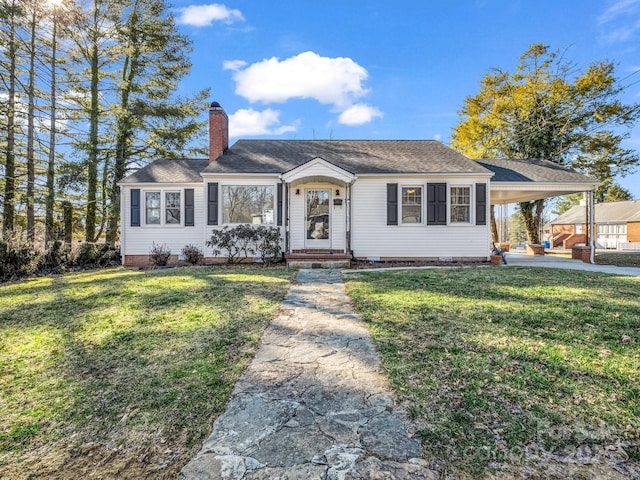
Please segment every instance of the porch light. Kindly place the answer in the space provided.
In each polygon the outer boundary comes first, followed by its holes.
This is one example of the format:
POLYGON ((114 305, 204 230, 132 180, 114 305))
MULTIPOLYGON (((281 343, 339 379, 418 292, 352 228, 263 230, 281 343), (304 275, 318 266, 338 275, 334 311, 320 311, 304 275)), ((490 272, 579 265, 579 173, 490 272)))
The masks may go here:
POLYGON ((295 191, 295 195, 300 195, 300 190, 298 187, 295 191))
POLYGON ((336 197, 340 196, 340 189, 336 189, 335 192, 335 196, 338 196, 336 197))

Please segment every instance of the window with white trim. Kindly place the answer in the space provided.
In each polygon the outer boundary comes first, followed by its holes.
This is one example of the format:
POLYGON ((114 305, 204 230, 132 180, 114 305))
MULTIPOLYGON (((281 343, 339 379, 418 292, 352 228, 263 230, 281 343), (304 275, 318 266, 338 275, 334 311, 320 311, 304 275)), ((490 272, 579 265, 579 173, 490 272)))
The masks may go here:
POLYGON ((161 224, 161 191, 149 191, 145 193, 145 223, 149 225, 157 225, 161 224))
POLYGON ((403 224, 422 223, 422 186, 413 186, 409 187, 401 187, 401 221, 403 224))
POLYGON ((146 191, 144 194, 145 225, 181 225, 181 214, 182 206, 181 201, 182 191, 146 191))
POLYGON ((181 220, 181 198, 180 192, 165 192, 165 224, 180 224, 181 220))
POLYGON ((450 188, 450 223, 469 223, 471 220, 471 200, 470 187, 465 187, 455 186, 450 188))
POLYGON ((274 208, 275 186, 271 185, 222 185, 222 219, 223 223, 238 223, 261 224, 274 225, 274 208))

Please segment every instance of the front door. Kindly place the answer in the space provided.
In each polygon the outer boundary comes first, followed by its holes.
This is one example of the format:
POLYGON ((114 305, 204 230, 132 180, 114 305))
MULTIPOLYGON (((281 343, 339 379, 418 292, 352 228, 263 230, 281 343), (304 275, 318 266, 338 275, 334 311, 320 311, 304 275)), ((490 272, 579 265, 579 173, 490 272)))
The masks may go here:
POLYGON ((331 248, 330 235, 330 204, 331 190, 327 189, 308 189, 305 193, 306 197, 305 220, 305 247, 310 248, 331 248))

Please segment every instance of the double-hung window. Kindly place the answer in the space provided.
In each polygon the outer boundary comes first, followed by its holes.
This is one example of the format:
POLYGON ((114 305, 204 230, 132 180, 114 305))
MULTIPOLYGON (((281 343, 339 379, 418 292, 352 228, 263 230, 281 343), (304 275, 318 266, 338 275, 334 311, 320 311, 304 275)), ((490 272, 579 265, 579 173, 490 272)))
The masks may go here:
POLYGON ((157 191, 150 192, 145 192, 145 223, 149 225, 157 225, 161 224, 161 192, 157 191))
POLYGON ((144 196, 145 206, 145 225, 181 225, 181 192, 177 191, 168 192, 158 191, 146 191, 144 196))
POLYGON ((471 210, 471 206, 470 187, 457 187, 450 187, 450 221, 453 223, 469 223, 471 220, 470 214, 471 210))
POLYGON ((275 186, 263 185, 222 185, 222 206, 223 223, 235 223, 266 224, 270 225, 274 224, 274 208, 275 186))
POLYGON ((416 224, 422 223, 422 187, 418 186, 413 186, 409 187, 402 187, 401 192, 401 218, 403 224, 418 223, 416 224))
POLYGON ((181 218, 181 203, 180 192, 165 192, 165 224, 180 224, 181 218))

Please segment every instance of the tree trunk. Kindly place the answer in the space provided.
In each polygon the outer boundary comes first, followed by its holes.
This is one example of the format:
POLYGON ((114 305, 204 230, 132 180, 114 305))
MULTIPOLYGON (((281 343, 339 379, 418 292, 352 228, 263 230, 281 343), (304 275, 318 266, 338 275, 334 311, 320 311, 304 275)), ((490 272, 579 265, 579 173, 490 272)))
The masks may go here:
POLYGON ((99 26, 99 13, 97 0, 94 0, 94 4, 92 32, 92 40, 90 60, 90 91, 91 101, 90 105, 89 132, 89 152, 87 166, 88 170, 87 201, 85 233, 85 240, 88 242, 95 242, 97 188, 98 186, 98 133, 99 111, 100 106, 99 101, 99 51, 98 46, 99 26))
POLYGON ((56 64, 57 21, 55 8, 55 4, 52 19, 52 40, 51 63, 50 108, 49 154, 48 159, 46 183, 47 187, 47 194, 45 206, 45 244, 49 244, 53 239, 54 235, 54 220, 55 186, 54 180, 55 172, 56 131, 56 64))
POLYGON ((530 244, 541 244, 540 231, 541 223, 544 206, 544 200, 534 200, 536 201, 522 202, 519 205, 523 218, 528 239, 530 244))
POLYGON ((115 160, 113 171, 113 176, 109 190, 110 206, 106 240, 110 245, 115 245, 118 235, 118 227, 120 220, 120 194, 118 183, 125 177, 127 160, 129 156, 129 148, 132 128, 131 125, 129 107, 129 100, 130 92, 136 71, 137 59, 135 55, 126 57, 123 63, 122 78, 122 88, 120 98, 120 113, 117 118, 116 123, 116 137, 115 160))
POLYGON ((35 128, 34 124, 35 112, 35 53, 36 46, 35 42, 36 30, 36 2, 32 2, 30 6, 32 10, 30 21, 29 66, 27 93, 28 101, 27 126, 27 189, 26 193, 27 215, 27 240, 33 243, 35 236, 35 159, 34 146, 35 128))
POLYGON ((71 245, 73 237, 73 209, 72 204, 68 201, 64 201, 63 204, 64 230, 64 239, 67 244, 71 245))
POLYGON ((490 208, 490 223, 492 242, 497 243, 499 242, 499 237, 498 233, 496 220, 495 215, 495 205, 491 205, 490 208))
POLYGON ((16 5, 14 0, 10 5, 9 33, 7 49, 7 53, 9 60, 9 76, 7 88, 7 124, 5 170, 5 184, 3 208, 3 237, 6 241, 11 238, 14 231, 15 189, 15 100, 16 74, 16 60, 17 50, 16 45, 15 16, 16 5))

